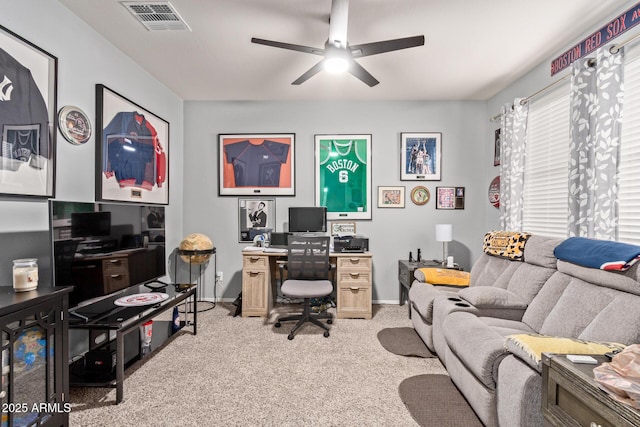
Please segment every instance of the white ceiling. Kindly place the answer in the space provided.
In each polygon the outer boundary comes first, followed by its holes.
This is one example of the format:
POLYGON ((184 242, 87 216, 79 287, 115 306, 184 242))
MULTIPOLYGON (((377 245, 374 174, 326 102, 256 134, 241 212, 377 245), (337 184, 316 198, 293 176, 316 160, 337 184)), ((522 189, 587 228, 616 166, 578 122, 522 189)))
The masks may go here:
POLYGON ((381 82, 372 89, 349 74, 337 76, 322 72, 298 87, 290 84, 319 60, 318 56, 254 44, 249 41, 253 37, 323 48, 328 35, 331 0, 173 0, 169 1, 193 30, 149 32, 116 0, 58 0, 182 98, 188 100, 482 100, 491 97, 540 63, 568 48, 574 42, 635 2, 624 0, 350 0, 348 38, 351 45, 418 35, 426 36, 425 46, 371 56, 357 61, 381 82))

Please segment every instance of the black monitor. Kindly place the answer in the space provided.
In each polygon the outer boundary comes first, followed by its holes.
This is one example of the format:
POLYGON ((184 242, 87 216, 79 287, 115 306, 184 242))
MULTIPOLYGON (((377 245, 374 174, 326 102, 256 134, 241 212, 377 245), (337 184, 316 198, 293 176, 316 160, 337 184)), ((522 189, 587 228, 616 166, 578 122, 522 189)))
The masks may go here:
POLYGON ((289 207, 289 232, 327 232, 327 207, 289 207))
POLYGON ((71 215, 71 237, 88 237, 109 236, 111 233, 111 212, 73 212, 71 215))

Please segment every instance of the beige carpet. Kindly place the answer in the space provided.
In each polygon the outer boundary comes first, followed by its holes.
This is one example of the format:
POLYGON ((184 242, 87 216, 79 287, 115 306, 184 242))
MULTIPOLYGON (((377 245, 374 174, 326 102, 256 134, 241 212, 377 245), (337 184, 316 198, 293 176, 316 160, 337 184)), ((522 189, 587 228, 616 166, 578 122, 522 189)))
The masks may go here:
POLYGON ((230 304, 219 304, 215 309, 199 314, 198 335, 182 334, 139 366, 127 372, 124 387, 124 402, 115 406, 115 389, 75 388, 71 390, 72 413, 69 420, 72 426, 397 426, 417 426, 398 394, 398 386, 406 378, 422 374, 445 373, 438 359, 409 358, 389 353, 378 342, 377 333, 384 328, 411 326, 405 308, 395 305, 374 306, 374 319, 336 319, 331 327, 331 337, 324 338, 320 329, 311 325, 304 327, 291 342, 286 337, 294 322, 289 322, 277 329, 273 326, 277 315, 287 311, 290 307, 277 307, 271 319, 232 317, 235 307, 230 304))
POLYGON ((396 327, 394 328, 385 328, 378 332, 377 336, 380 343, 386 350, 398 355, 410 357, 419 357, 428 358, 437 357, 426 346, 413 327, 396 327))

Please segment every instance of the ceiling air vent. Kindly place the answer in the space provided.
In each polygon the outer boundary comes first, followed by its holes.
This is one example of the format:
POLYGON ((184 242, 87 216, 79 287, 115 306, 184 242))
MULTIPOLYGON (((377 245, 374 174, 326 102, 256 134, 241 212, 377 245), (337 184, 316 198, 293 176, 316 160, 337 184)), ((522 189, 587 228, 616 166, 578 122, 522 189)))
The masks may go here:
POLYGON ((140 22, 150 31, 179 30, 186 30, 191 31, 190 28, 169 2, 148 2, 122 1, 121 4, 127 8, 134 16, 140 22))

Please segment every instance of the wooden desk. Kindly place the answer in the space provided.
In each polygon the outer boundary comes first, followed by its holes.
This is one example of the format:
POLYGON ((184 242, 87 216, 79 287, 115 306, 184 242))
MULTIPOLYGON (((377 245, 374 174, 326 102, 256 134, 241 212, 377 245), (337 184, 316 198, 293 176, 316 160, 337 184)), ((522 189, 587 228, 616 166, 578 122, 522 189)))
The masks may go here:
MULTIPOLYGON (((331 253, 329 261, 337 265, 336 280, 337 318, 357 318, 372 319, 372 253, 331 253)), ((243 251, 242 290, 242 317, 248 317, 253 316, 268 317, 273 307, 276 294, 277 260, 287 257, 286 253, 278 253, 258 251, 243 251)))

